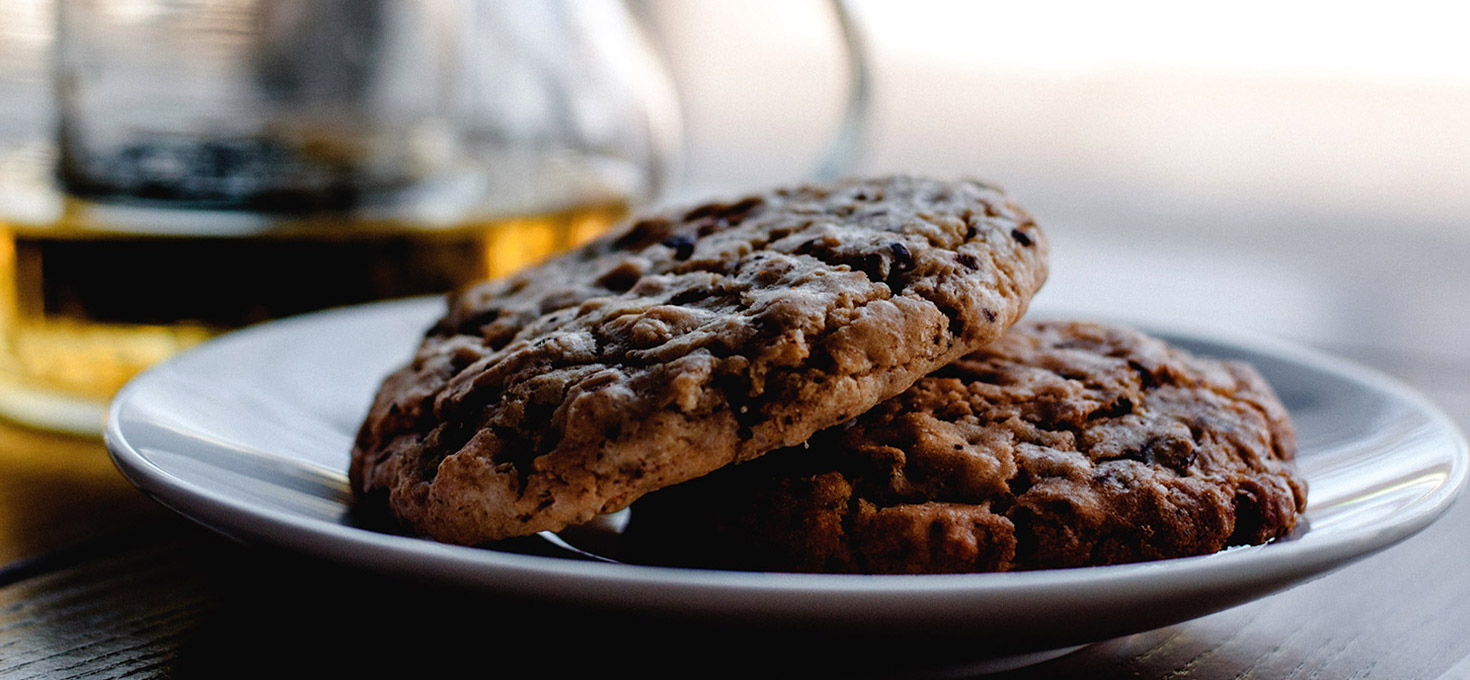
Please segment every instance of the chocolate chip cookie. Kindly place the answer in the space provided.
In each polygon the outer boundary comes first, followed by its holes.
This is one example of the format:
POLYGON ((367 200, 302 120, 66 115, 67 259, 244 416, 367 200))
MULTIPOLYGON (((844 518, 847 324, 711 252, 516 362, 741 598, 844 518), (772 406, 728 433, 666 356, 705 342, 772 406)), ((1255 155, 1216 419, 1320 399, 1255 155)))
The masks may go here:
POLYGON ((1262 543, 1288 534, 1305 504, 1305 485, 1293 470, 1295 440, 1287 411, 1258 373, 1246 364, 1195 357, 1131 329, 1089 323, 1025 321, 994 344, 956 361, 850 422, 818 433, 809 442, 645 497, 636 503, 622 545, 632 561, 732 569, 853 573, 925 573, 1021 570, 1110 564, 1205 554, 1235 545, 1262 543))
POLYGON ((385 380, 357 436, 349 472, 361 507, 387 509, 406 529, 446 542, 472 544, 561 528, 625 506, 643 494, 803 441, 819 430, 847 420, 907 388, 922 376, 999 337, 1024 311, 1047 274, 1047 240, 1030 215, 998 189, 978 182, 890 177, 775 190, 746 198, 643 217, 591 244, 512 277, 478 284, 452 296, 446 314, 427 334, 412 361, 385 380))

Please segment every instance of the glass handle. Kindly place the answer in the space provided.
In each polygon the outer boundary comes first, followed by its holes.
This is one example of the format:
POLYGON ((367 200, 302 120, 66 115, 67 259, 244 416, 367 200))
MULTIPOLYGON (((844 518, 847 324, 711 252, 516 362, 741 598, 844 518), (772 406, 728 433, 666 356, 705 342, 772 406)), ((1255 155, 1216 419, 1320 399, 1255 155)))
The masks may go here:
POLYGON ((810 176, 814 181, 832 181, 847 173, 856 163, 862 151, 862 139, 870 111, 871 79, 864 36, 848 0, 828 0, 847 55, 847 91, 842 119, 830 140, 823 157, 810 176))

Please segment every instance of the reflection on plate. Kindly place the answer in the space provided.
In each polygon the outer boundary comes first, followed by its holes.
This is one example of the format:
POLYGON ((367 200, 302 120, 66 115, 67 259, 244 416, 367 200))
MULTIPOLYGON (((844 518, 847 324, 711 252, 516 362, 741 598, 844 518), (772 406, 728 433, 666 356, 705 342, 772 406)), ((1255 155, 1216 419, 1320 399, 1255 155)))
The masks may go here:
POLYGON ((1462 436, 1439 411, 1391 379, 1316 353, 1270 341, 1136 324, 1200 354, 1251 361, 1271 382, 1295 417, 1301 468, 1310 486, 1306 522, 1292 539, 1200 557, 1127 565, 1020 573, 917 576, 865 576, 749 573, 655 568, 461 547, 373 531, 353 525, 344 473, 354 432, 382 376, 406 358, 441 309, 439 300, 413 300, 349 308, 276 322, 220 338, 148 371, 125 388, 111 407, 105 435, 117 465, 132 482, 178 512, 227 535, 389 573, 415 574, 458 586, 663 614, 762 622, 780 621, 835 629, 970 632, 1009 651, 1054 650, 1167 625, 1221 610, 1313 578, 1420 531, 1443 512, 1466 480, 1468 455, 1462 436))

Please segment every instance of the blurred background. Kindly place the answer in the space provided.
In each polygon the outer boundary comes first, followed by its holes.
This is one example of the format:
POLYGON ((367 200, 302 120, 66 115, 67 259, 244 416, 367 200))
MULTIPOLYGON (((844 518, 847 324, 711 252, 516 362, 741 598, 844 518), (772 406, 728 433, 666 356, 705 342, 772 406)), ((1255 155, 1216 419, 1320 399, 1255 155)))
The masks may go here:
MULTIPOLYGON (((1279 225, 1283 214, 1313 218, 1323 226, 1351 230, 1391 228, 1420 234, 1462 232, 1470 203, 1470 128, 1470 48, 1461 37, 1470 9, 1456 3, 1415 0, 1394 3, 1240 2, 1226 6, 1144 1, 1097 3, 1051 0, 1023 3, 918 0, 851 2, 867 35, 875 81, 864 168, 906 168, 991 175, 1054 219, 1080 219, 1117 226, 1141 220, 1199 222, 1201 210, 1220 215, 1214 230, 1279 225)), ((786 66, 794 56, 838 68, 826 26, 809 20, 772 27, 755 7, 792 3, 674 3, 676 27, 666 31, 684 78, 700 78, 685 111, 699 126, 691 145, 696 169, 720 180, 724 174, 759 173, 758 159, 792 150, 812 151, 810 123, 790 107, 803 90, 820 94, 810 114, 836 116, 842 82, 812 83, 810 73, 786 66)))
MULTIPOLYGON (((1038 305, 1267 332, 1354 355, 1392 348, 1396 357, 1445 367, 1429 373, 1466 377, 1470 327, 1465 260, 1470 248, 1470 48, 1461 36, 1470 9, 1450 2, 1335 3, 1312 0, 1207 4, 1135 0, 1112 2, 665 0, 509 4, 472 0, 279 3, 227 0, 19 0, 0 13, 0 216, 11 232, 4 341, 16 382, 101 381, 74 422, 93 422, 100 401, 140 367, 222 330, 307 309, 441 289, 476 276, 504 273, 590 236, 628 210, 810 179, 835 159, 846 173, 914 172, 976 176, 1006 186, 1053 234, 1054 273, 1038 305), (178 290, 223 291, 238 311, 203 319, 218 294, 132 318, 130 305, 178 290), (118 340, 118 324, 168 326, 168 335, 118 340), (156 250, 159 236, 209 237, 173 250, 156 250), (412 234, 410 241, 361 243, 366 232, 412 234), (833 147, 844 120, 859 133, 850 149, 833 147), (243 170, 199 164, 227 152, 243 170), (105 254, 78 254, 77 243, 106 243, 105 254), (445 265, 459 251, 478 252, 474 263, 445 265), (857 49, 843 42, 842 8, 857 49), (59 318, 91 324, 81 336, 59 318), (337 270, 302 264, 339 261, 337 270)), ((19 405, 0 394, 0 409, 56 410, 43 388, 19 405)))

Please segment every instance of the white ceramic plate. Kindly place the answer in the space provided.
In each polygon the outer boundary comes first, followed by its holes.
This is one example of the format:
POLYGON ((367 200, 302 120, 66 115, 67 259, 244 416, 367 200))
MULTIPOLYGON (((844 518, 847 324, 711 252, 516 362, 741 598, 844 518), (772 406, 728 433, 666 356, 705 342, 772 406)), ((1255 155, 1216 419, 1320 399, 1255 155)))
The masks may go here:
POLYGON ((1384 376, 1313 352, 1274 342, 1137 324, 1201 354, 1249 360, 1272 382, 1291 411, 1299 433, 1300 465, 1310 486, 1306 521, 1294 537, 1265 546, 1238 548, 1208 556, 1131 565, 1019 573, 918 576, 795 575, 653 568, 453 546, 360 528, 352 520, 344 471, 355 430, 382 376, 406 357, 441 308, 438 300, 412 300, 343 309, 268 324, 218 339, 149 371, 127 386, 111 406, 105 435, 117 465, 131 481, 169 507, 224 534, 391 573, 412 574, 466 587, 658 613, 844 628, 966 631, 1020 649, 1057 649, 1175 623, 1235 605, 1312 578, 1409 537, 1440 515, 1464 484, 1467 472, 1466 443, 1449 420, 1413 392, 1384 376))

